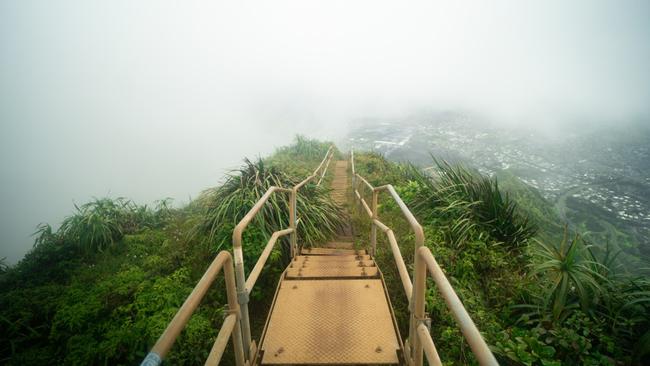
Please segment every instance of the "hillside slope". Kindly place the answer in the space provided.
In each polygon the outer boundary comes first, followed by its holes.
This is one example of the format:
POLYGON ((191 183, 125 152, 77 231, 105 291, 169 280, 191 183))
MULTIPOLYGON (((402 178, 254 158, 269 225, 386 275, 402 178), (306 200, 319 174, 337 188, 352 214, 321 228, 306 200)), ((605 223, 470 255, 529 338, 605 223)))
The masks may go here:
MULTIPOLYGON (((435 168, 423 172, 413 166, 395 164, 374 153, 355 153, 356 170, 375 185, 392 183, 425 228, 426 242, 469 312, 502 364, 529 365, 590 364, 596 365, 639 364, 648 363, 650 315, 650 282, 647 276, 638 278, 626 274, 615 262, 616 252, 591 247, 572 232, 565 231, 551 205, 532 189, 520 183, 514 177, 503 177, 499 182, 466 168, 441 162, 433 162, 435 168)), ((442 299, 433 287, 427 299, 427 310, 432 322, 431 331, 442 359, 458 364, 471 364, 475 362, 442 299)), ((408 322, 408 308, 390 251, 383 237, 379 245, 377 260, 385 275, 401 329, 405 333, 408 322)), ((378 213, 381 220, 395 231, 407 263, 412 263, 413 243, 410 229, 396 206, 385 200, 378 213)), ((357 212, 358 242, 367 241, 368 223, 364 212, 357 212)))
MULTIPOLYGON (((4 331, 0 335, 0 363, 12 365, 64 364, 69 365, 114 364, 139 364, 220 249, 230 249, 232 229, 270 185, 292 186, 314 170, 331 144, 298 137, 293 145, 278 149, 271 157, 253 162, 246 160, 241 168, 229 174, 223 185, 207 190, 187 206, 174 209, 166 200, 153 207, 137 205, 126 199, 98 199, 81 206, 65 220, 57 232, 47 225, 40 226, 33 249, 16 265, 5 270, 0 276, 0 322, 4 331)), ((174 346, 165 362, 176 365, 192 365, 204 362, 223 319, 223 307, 226 302, 222 278, 203 302, 174 346)), ((297 210, 303 219, 299 239, 305 243, 325 239, 340 225, 338 209, 331 200, 327 190, 313 186, 303 189, 297 210)), ((250 265, 259 256, 272 231, 288 222, 287 198, 281 195, 273 198, 244 234, 245 258, 250 265)), ((288 243, 283 243, 273 254, 251 297, 251 313, 267 314, 279 272, 285 267, 288 254, 288 243)), ((265 319, 261 316, 253 319, 254 336, 258 337, 265 319)), ((231 361, 230 354, 223 358, 231 361)))

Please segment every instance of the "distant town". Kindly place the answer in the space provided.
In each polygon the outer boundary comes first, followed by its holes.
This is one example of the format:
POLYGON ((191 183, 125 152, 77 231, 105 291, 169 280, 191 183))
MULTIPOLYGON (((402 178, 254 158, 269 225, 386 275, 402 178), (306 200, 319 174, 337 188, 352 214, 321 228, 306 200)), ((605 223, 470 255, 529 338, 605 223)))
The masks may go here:
POLYGON ((603 235, 607 240, 620 241, 613 236, 630 236, 631 240, 648 252, 650 232, 650 134, 647 128, 637 127, 633 130, 615 130, 601 131, 590 129, 587 135, 577 131, 568 132, 538 133, 494 126, 476 122, 466 115, 455 113, 441 113, 393 121, 368 119, 360 121, 348 136, 347 143, 355 148, 371 150, 381 153, 391 160, 412 162, 426 168, 434 164, 431 157, 466 164, 490 176, 506 170, 528 185, 537 189, 556 209, 561 218, 578 228, 603 235))

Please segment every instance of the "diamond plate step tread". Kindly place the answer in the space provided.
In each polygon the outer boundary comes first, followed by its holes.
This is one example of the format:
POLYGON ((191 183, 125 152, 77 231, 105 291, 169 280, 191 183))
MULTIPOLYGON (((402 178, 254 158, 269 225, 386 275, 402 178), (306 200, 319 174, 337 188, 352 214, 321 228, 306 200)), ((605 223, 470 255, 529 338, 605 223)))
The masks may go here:
POLYGON ((344 268, 375 267, 376 265, 374 261, 360 261, 356 260, 354 261, 338 261, 334 262, 312 261, 293 261, 289 266, 289 268, 321 268, 325 269, 330 268, 344 268))
POLYGON ((307 279, 330 278, 373 278, 378 277, 378 271, 377 267, 362 267, 342 268, 344 267, 328 268, 319 267, 311 268, 291 268, 287 269, 285 277, 287 279, 307 279))
POLYGON ((321 246, 324 248, 345 249, 353 249, 354 245, 355 244, 351 241, 332 241, 326 243, 321 246))
POLYGON ((330 185, 332 189, 330 196, 335 203, 343 207, 348 201, 348 172, 347 170, 348 164, 347 160, 341 160, 335 162, 334 167, 334 177, 330 185))
POLYGON ((397 351, 399 347, 399 342, 394 328, 388 303, 380 279, 362 280, 282 281, 261 347, 264 352, 261 360, 261 364, 398 364, 397 351))
POLYGON ((364 250, 341 249, 325 248, 303 248, 301 252, 302 255, 360 255, 364 255, 368 253, 364 250))
POLYGON ((371 256, 366 254, 367 255, 339 255, 335 256, 319 255, 297 256, 294 258, 294 262, 300 261, 319 262, 334 262, 351 261, 355 261, 364 260, 362 261, 372 260, 371 256))

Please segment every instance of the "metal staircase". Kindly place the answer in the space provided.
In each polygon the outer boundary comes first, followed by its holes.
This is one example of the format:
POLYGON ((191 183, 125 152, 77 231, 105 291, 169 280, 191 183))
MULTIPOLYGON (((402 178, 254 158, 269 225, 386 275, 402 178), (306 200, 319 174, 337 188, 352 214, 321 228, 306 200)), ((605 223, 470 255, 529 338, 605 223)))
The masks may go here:
POLYGON ((296 198, 301 188, 310 182, 321 185, 335 152, 331 146, 320 164, 310 176, 292 188, 271 187, 239 223, 233 233, 233 255, 223 250, 219 254, 142 363, 147 366, 159 365, 188 321, 220 271, 224 270, 229 310, 205 365, 218 365, 229 339, 233 341, 235 365, 371 365, 388 364, 422 365, 424 352, 430 365, 442 365, 429 331, 430 323, 424 312, 424 298, 426 291, 426 275, 430 274, 480 365, 498 365, 494 357, 428 248, 424 246, 424 236, 422 228, 391 185, 374 187, 354 170, 354 153, 350 153, 351 176, 346 161, 336 161, 331 185, 333 201, 346 208, 354 201, 370 217, 371 229, 367 248, 354 248, 351 226, 344 228, 335 240, 316 247, 298 247, 297 234, 300 220, 296 215, 296 198), (278 239, 290 235, 292 261, 282 274, 258 347, 251 336, 248 306, 248 297, 278 239), (274 232, 247 279, 244 272, 242 233, 271 195, 277 193, 290 194, 290 228, 274 232), (387 237, 409 305, 410 317, 409 333, 406 342, 402 343, 382 274, 374 259, 377 248, 377 228, 387 237), (412 281, 403 259, 394 232, 379 220, 378 199, 381 192, 387 192, 400 208, 413 230, 415 241, 415 260, 412 281), (364 198, 371 193, 371 205, 364 198))
POLYGON ((373 261, 363 251, 316 248, 297 257, 287 269, 279 286, 262 339, 258 360, 263 365, 280 364, 284 365, 311 364, 398 364, 401 344, 384 284, 379 272, 373 261))

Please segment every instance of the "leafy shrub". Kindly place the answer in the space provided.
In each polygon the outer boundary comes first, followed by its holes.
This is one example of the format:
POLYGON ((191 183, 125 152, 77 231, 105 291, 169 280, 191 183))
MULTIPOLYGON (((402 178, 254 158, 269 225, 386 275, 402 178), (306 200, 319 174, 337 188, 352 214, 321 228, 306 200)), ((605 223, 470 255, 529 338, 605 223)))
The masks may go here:
POLYGON ((274 155, 275 158, 283 156, 301 161, 308 162, 319 161, 324 158, 327 151, 333 144, 330 142, 313 139, 308 138, 302 135, 296 135, 292 144, 277 149, 274 155))
MULTIPOLYGON (((356 153, 357 169, 374 184, 392 183, 424 227, 426 243, 501 364, 516 365, 556 365, 561 364, 616 365, 637 365, 650 363, 650 282, 647 276, 634 277, 622 270, 616 253, 611 252, 609 245, 593 246, 578 235, 570 239, 567 232, 541 236, 536 230, 536 223, 528 219, 527 211, 518 206, 512 198, 501 192, 497 182, 463 167, 437 162, 434 170, 424 172, 417 167, 390 163, 377 154, 356 153), (550 238, 560 237, 556 244, 548 244, 550 238)), ((476 363, 433 283, 429 282, 426 296, 428 313, 432 320, 432 334, 442 359, 453 364, 472 364, 476 363)), ((408 310, 390 253, 381 254, 386 242, 379 239, 379 253, 376 259, 384 275, 402 334, 408 329, 408 310)), ((388 200, 382 200, 379 219, 394 230, 407 265, 412 262, 412 235, 398 208, 388 200)), ((563 227, 553 215, 544 225, 545 229, 563 227)), ((368 221, 365 212, 359 211, 357 221, 368 221)), ((547 209, 539 209, 537 214, 553 212, 547 209)))
MULTIPOLYGON (((262 159, 254 162, 245 159, 245 164, 238 170, 231 172, 222 186, 205 191, 199 199, 203 208, 203 218, 197 226, 197 232, 206 232, 211 242, 217 242, 217 249, 230 241, 233 228, 257 202, 271 186, 290 188, 299 182, 273 166, 268 166, 262 159)), ((330 198, 327 190, 312 184, 302 187, 297 196, 297 215, 301 220, 298 232, 304 243, 311 243, 326 239, 341 225, 341 211, 330 198)), ((255 218, 252 224, 259 232, 262 238, 268 239, 273 232, 287 228, 289 224, 289 193, 276 192, 267 202, 255 218)))
POLYGON ((536 233, 537 228, 519 208, 514 200, 500 190, 497 180, 489 178, 460 165, 453 166, 446 162, 433 159, 437 170, 431 175, 424 173, 413 167, 408 170, 409 178, 415 180, 422 188, 415 204, 415 208, 429 215, 453 217, 454 221, 450 228, 451 239, 455 241, 461 241, 465 240, 474 226, 478 225, 494 238, 505 243, 512 248, 520 248, 536 233))
MULTIPOLYGON (((103 198, 96 199, 81 206, 75 205, 76 213, 65 218, 59 230, 59 234, 69 241, 77 243, 84 250, 90 253, 104 250, 121 239, 124 234, 133 233, 147 227, 157 227, 163 224, 170 216, 169 200, 160 201, 154 211, 145 206, 137 206, 132 201, 121 198, 114 199, 103 198)), ((44 237, 52 236, 51 229, 48 225, 41 230, 38 241, 42 241, 44 237)))

